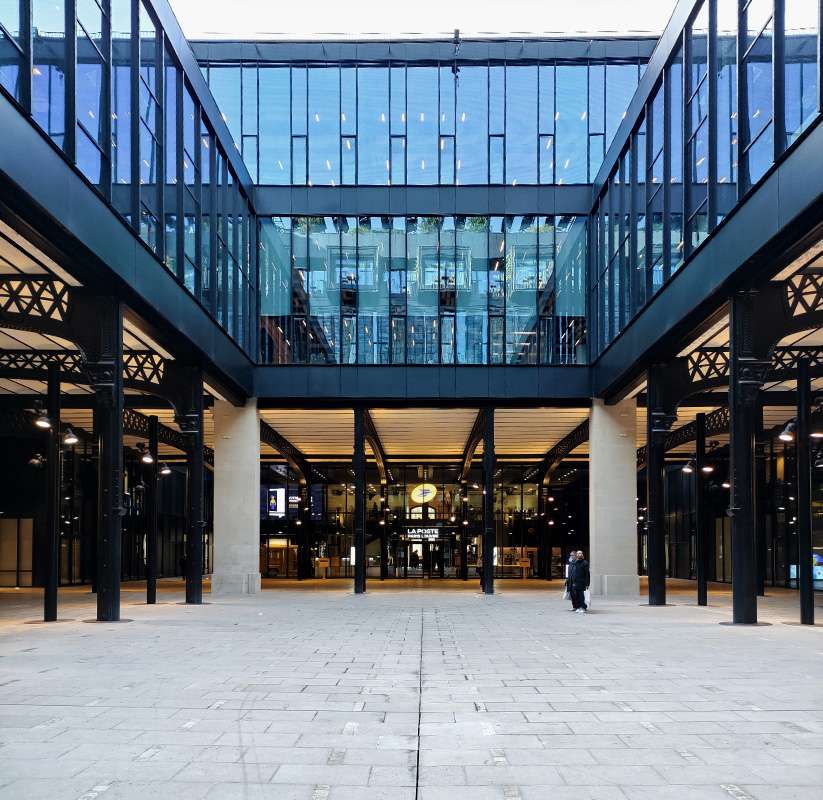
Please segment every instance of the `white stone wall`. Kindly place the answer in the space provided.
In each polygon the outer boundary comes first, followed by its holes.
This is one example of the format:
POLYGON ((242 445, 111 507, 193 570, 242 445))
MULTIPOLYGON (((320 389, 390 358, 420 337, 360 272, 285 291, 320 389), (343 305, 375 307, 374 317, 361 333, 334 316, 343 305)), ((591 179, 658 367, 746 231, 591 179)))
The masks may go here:
POLYGON ((260 521, 259 517, 260 453, 259 419, 255 399, 250 399, 245 406, 239 408, 215 398, 213 413, 215 430, 214 453, 214 532, 212 594, 243 594, 260 592, 261 584, 259 566, 260 521))
POLYGON ((614 405, 606 405, 602 400, 594 399, 590 416, 589 518, 590 522, 590 551, 587 555, 591 569, 591 589, 593 595, 618 596, 638 596, 637 551, 636 400, 628 399, 614 405))

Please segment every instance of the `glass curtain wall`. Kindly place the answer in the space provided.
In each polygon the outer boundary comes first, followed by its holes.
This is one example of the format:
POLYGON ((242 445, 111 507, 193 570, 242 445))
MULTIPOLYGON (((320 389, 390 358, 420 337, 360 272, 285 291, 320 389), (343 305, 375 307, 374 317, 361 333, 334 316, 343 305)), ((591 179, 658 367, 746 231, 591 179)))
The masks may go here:
POLYGON ((584 184, 593 180, 639 81, 643 65, 636 59, 629 61, 460 64, 363 64, 355 66, 297 64, 205 62, 202 69, 252 176, 261 184, 326 186, 353 185, 383 185, 584 184))
MULTIPOLYGON (((150 6, 140 0, 87 0, 69 4, 61 0, 0 0, 0 91, 19 105, 77 168, 87 181, 119 214, 182 285, 192 293, 240 346, 250 352, 256 339, 257 279, 255 266, 257 225, 253 224, 250 206, 223 144, 219 141, 150 6)), ((235 131, 257 119, 257 68, 247 80, 248 92, 233 105, 231 81, 227 79, 223 111, 230 127, 235 131)), ((267 152, 282 160, 277 146, 266 139, 267 152)), ((264 87, 267 99, 276 94, 267 80, 264 87)))
POLYGON ((578 364, 586 361, 586 218, 524 215, 501 217, 270 217, 260 220, 260 360, 267 364, 578 364))
POLYGON ((596 310, 591 338, 594 358, 602 352, 625 325, 683 264, 819 115, 819 8, 816 0, 799 0, 785 3, 773 0, 717 0, 711 8, 706 0, 695 4, 693 13, 606 180, 591 217, 591 307, 596 310))

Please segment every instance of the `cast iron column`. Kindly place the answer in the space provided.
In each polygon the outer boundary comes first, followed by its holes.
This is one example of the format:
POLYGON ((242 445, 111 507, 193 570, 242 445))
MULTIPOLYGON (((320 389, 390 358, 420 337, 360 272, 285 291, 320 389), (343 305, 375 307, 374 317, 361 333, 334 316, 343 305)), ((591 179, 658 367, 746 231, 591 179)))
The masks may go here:
POLYGON ((149 432, 148 451, 152 458, 152 462, 147 469, 146 522, 146 580, 147 604, 156 604, 157 576, 157 555, 159 490, 158 443, 158 417, 152 414, 149 418, 149 432))
POLYGON ((202 537, 204 525, 204 461, 202 379, 199 388, 195 390, 194 396, 199 398, 199 402, 186 418, 186 431, 189 435, 190 447, 187 460, 188 468, 188 532, 186 544, 186 561, 187 565, 186 584, 186 604, 202 604, 203 560, 203 544, 202 537))
POLYGON ((731 517, 733 622, 737 624, 755 624, 757 620, 757 584, 754 533, 754 451, 758 397, 768 362, 758 358, 753 346, 755 339, 755 326, 762 323, 754 316, 754 294, 738 293, 732 297, 730 312, 730 380, 729 385, 730 425, 731 495, 729 513, 731 517))
POLYGON ((60 377, 58 365, 52 364, 48 365, 47 395, 47 407, 46 411, 51 427, 46 431, 47 443, 47 476, 47 492, 46 505, 47 511, 44 604, 44 622, 57 621, 57 611, 59 568, 60 504, 60 459, 61 455, 60 438, 60 377))
POLYGON ((808 358, 800 358, 797 364, 797 416, 796 439, 796 468, 798 488, 797 495, 797 537, 798 545, 797 576, 800 600, 800 623, 814 625, 814 594, 812 564, 811 466, 809 439, 811 431, 810 413, 811 397, 811 385, 808 358))
POLYGON ((664 509, 664 446, 668 428, 661 424, 650 402, 647 408, 647 457, 646 468, 647 490, 647 559, 648 603, 653 606, 666 606, 666 563, 664 509))
POLYGON ((469 534, 468 515, 468 485, 465 481, 461 486, 460 490, 461 494, 461 510, 460 533, 460 579, 464 581, 468 581, 468 546, 469 534))
POLYGON ((355 501, 353 530, 354 534, 355 562, 354 593, 364 593, 366 589, 366 552, 365 529, 366 487, 365 470, 366 466, 365 451, 365 436, 364 409, 357 406, 354 410, 354 451, 353 466, 355 473, 355 501))
POLYGON ((388 577, 388 535, 386 523, 387 521, 387 488, 386 484, 380 484, 380 503, 378 523, 379 528, 380 548, 380 580, 383 581, 388 577))
POLYGON ((98 442, 98 532, 96 580, 98 621, 120 621, 121 540, 122 536, 123 449, 122 432, 123 419, 122 360, 122 307, 117 300, 110 298, 89 299, 85 312, 85 324, 95 329, 90 334, 85 367, 95 394, 95 431, 98 442))
POLYGON ((695 482, 695 560, 696 566, 697 600, 698 605, 707 606, 707 574, 706 570, 707 556, 707 536, 706 489, 703 468, 706 463, 705 457, 706 437, 706 415, 700 412, 696 416, 696 459, 695 482))
POLYGON ((758 596, 765 596, 765 589, 767 548, 766 537, 766 488, 765 447, 763 427, 763 405, 758 402, 756 409, 755 430, 754 497, 754 537, 756 572, 756 591, 758 596))
POLYGON ((483 589, 486 594, 494 594, 494 562, 493 555, 496 541, 496 529, 494 513, 495 499, 494 484, 495 461, 494 424, 494 407, 486 407, 485 412, 484 441, 484 452, 483 459, 485 492, 484 497, 484 514, 483 559, 483 589))

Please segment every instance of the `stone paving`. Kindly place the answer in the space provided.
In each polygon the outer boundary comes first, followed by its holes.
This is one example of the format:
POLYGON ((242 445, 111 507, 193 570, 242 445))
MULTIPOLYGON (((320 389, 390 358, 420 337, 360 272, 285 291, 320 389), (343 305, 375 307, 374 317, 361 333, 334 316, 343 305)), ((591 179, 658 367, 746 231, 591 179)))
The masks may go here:
POLYGON ((557 588, 540 592, 505 583, 493 598, 445 587, 410 592, 394 584, 355 598, 348 585, 332 581, 267 591, 255 597, 217 599, 200 607, 181 606, 176 585, 161 592, 162 604, 147 608, 136 590, 124 593, 124 614, 132 623, 83 624, 93 613, 93 599, 84 591, 61 592, 62 625, 25 624, 41 612, 37 594, 0 591, 0 798, 103 800, 130 798, 325 800, 360 797, 364 800, 532 800, 822 800, 823 792, 823 629, 784 624, 797 618, 796 595, 786 592, 760 603, 768 626, 732 627, 717 624, 729 618, 728 595, 713 595, 711 608, 694 608, 692 594, 673 597, 675 605, 655 610, 632 602, 596 602, 591 615, 570 614, 557 588))

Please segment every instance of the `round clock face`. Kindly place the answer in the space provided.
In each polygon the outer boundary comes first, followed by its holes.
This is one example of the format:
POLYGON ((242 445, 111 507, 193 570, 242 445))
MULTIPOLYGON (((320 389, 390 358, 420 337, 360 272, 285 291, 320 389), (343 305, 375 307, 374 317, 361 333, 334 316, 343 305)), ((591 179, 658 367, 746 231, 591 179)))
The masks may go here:
POLYGON ((423 483, 413 488, 410 495, 411 501, 415 504, 430 504, 435 500, 437 493, 437 489, 435 485, 430 483, 423 483))

